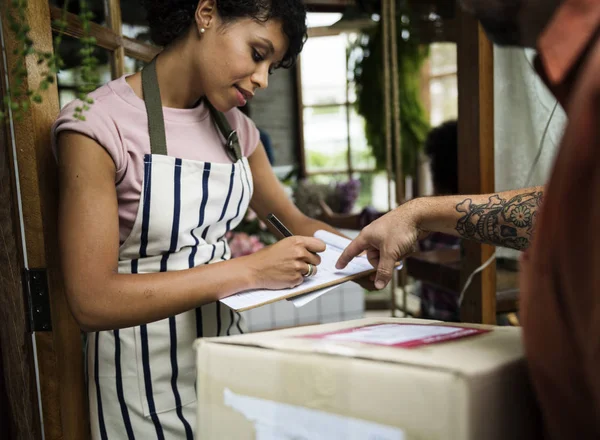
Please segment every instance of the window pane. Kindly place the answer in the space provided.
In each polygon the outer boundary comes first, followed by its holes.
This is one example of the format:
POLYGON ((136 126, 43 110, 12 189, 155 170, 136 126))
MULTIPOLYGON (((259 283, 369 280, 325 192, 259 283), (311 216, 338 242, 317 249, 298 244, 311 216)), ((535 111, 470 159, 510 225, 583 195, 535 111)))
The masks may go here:
POLYGON ((394 197, 394 186, 393 182, 388 182, 386 172, 379 172, 375 173, 355 173, 355 178, 358 178, 361 182, 361 186, 358 200, 356 206, 358 210, 368 206, 373 208, 377 211, 382 212, 387 212, 389 207, 388 196, 390 189, 392 190, 392 197, 394 197))
POLYGON ((150 35, 148 23, 146 19, 146 9, 142 6, 142 2, 138 0, 121 0, 122 30, 123 35, 140 41, 145 43, 152 44, 150 40, 150 35))
POLYGON ((132 74, 139 71, 147 64, 145 61, 140 60, 127 56, 125 56, 125 64, 124 69, 126 74, 132 74))
MULTIPOLYGON (((82 84, 81 75, 81 58, 78 51, 82 48, 80 40, 64 35, 58 51, 65 64, 62 70, 58 73, 57 78, 59 96, 59 100, 61 108, 77 97, 77 87, 82 84)), ((109 51, 96 47, 94 51, 94 55, 98 60, 98 64, 96 71, 99 78, 97 86, 107 83, 111 80, 111 71, 109 61, 109 51)))
POLYGON ((352 160, 352 167, 355 169, 369 169, 375 167, 375 159, 367 142, 365 131, 365 122, 363 117, 359 115, 353 107, 351 107, 350 114, 350 140, 352 160))
POLYGON ((335 23, 341 19, 343 13, 307 13, 307 18, 306 23, 308 28, 314 27, 318 27, 329 26, 335 23))
POLYGON ((302 53, 301 66, 303 102, 306 105, 342 103, 346 102, 346 78, 347 74, 346 63, 346 50, 347 40, 345 35, 336 35, 338 36, 318 37, 307 40, 302 53))
POLYGON ((306 169, 310 172, 322 170, 344 170, 348 168, 347 157, 348 142, 347 135, 346 106, 327 106, 325 107, 308 107, 304 109, 304 143, 306 162, 306 169))
POLYGON ((356 95, 356 86, 354 82, 355 81, 352 81, 348 83, 348 102, 351 103, 355 103, 357 98, 356 95))
MULTIPOLYGON (((103 0, 87 0, 88 7, 93 14, 92 21, 99 24, 105 24, 106 20, 105 9, 103 0)), ((78 15, 80 12, 80 2, 76 0, 68 0, 67 11, 78 15)), ((49 4, 62 8, 65 0, 50 0, 49 4)))
POLYGON ((354 173, 354 179, 358 179, 360 183, 359 192, 353 211, 358 212, 367 207, 373 207, 374 177, 374 173, 354 173))
POLYGON ((457 71, 456 44, 452 43, 435 43, 430 45, 430 68, 431 75, 438 75, 446 73, 453 73, 457 71))
POLYGON ((456 119, 458 115, 458 101, 457 80, 456 75, 430 79, 430 100, 431 104, 430 119, 432 126, 436 126, 445 121, 451 119, 456 119))

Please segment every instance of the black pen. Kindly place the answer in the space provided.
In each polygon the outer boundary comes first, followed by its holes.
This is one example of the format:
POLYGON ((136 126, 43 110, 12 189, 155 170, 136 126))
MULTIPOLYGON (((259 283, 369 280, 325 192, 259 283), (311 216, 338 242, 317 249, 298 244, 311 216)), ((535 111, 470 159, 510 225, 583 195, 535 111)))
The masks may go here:
POLYGON ((294 235, 289 231, 289 229, 288 228, 284 226, 282 222, 272 213, 271 213, 267 215, 267 219, 271 225, 277 229, 284 237, 290 237, 294 235))

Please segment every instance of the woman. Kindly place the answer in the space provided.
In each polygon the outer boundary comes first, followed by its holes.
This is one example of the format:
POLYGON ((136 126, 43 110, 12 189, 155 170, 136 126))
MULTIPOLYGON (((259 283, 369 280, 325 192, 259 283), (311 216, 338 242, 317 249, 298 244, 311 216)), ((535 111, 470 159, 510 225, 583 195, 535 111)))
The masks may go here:
POLYGON ((303 216, 286 197, 270 167, 255 125, 234 107, 244 105, 258 89, 267 88, 269 74, 274 68, 291 66, 302 47, 306 35, 305 12, 301 0, 217 0, 156 0, 147 2, 152 38, 165 49, 140 73, 114 80, 91 94, 94 101, 82 122, 72 117, 77 101, 64 109, 53 128, 60 172, 60 245, 67 296, 73 315, 88 335, 88 369, 92 438, 192 438, 195 425, 195 368, 192 344, 196 337, 228 335, 244 332, 241 317, 217 301, 223 297, 252 288, 280 289, 295 286, 320 263, 316 252, 324 250, 324 243, 311 237, 316 229, 334 229, 303 216), (229 260, 230 252, 224 235, 241 221, 249 204, 262 219, 273 211, 296 235, 249 256, 229 260))

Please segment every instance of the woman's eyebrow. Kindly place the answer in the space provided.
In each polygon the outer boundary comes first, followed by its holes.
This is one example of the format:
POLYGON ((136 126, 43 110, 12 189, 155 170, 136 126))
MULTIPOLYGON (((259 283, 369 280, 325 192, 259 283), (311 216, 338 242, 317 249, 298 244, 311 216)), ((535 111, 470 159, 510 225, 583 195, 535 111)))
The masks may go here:
POLYGON ((269 54, 274 54, 275 50, 274 49, 273 43, 268 39, 263 37, 259 37, 259 38, 267 47, 269 54))

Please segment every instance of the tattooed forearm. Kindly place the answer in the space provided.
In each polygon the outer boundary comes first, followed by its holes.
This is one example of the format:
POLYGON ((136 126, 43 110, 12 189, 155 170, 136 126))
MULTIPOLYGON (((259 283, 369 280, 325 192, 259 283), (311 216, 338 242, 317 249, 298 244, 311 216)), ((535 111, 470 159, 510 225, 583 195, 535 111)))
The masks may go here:
POLYGON ((458 220, 456 227, 457 232, 463 237, 489 244, 508 247, 520 250, 528 248, 535 227, 538 210, 542 202, 543 191, 535 191, 518 195, 508 200, 502 198, 497 195, 493 195, 486 204, 474 204, 471 199, 467 199, 456 206, 456 211, 464 215, 458 220))

